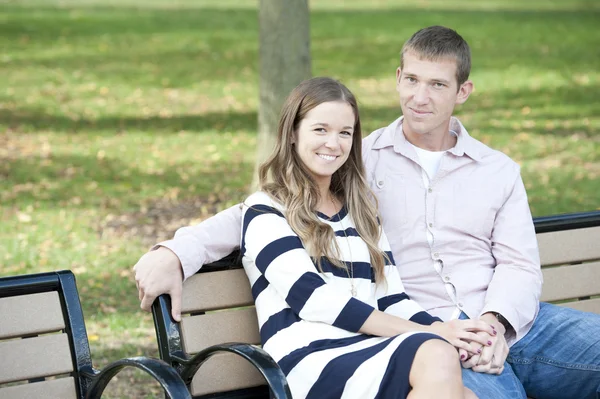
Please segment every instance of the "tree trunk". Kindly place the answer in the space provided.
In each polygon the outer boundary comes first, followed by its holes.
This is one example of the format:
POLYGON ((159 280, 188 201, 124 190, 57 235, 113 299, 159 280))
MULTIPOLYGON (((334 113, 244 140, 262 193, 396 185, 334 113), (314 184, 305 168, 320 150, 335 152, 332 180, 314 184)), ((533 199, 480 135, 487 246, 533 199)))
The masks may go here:
POLYGON ((258 167, 271 153, 276 141, 278 120, 282 104, 293 88, 301 82, 311 76, 309 13, 308 0, 260 0, 259 7, 259 97, 257 152, 252 192, 258 187, 258 167))

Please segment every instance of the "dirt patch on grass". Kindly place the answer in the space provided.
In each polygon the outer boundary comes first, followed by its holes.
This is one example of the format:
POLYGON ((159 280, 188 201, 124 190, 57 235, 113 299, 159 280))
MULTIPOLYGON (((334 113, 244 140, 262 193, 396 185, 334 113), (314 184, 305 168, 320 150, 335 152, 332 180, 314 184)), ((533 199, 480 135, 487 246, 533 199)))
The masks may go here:
POLYGON ((150 246, 158 242, 172 238, 176 230, 184 226, 195 225, 216 213, 223 208, 225 200, 215 196, 210 196, 206 198, 179 200, 162 199, 151 202, 142 206, 139 211, 117 215, 110 214, 105 217, 98 228, 100 235, 104 238, 130 238, 134 237, 141 240, 144 245, 150 246))

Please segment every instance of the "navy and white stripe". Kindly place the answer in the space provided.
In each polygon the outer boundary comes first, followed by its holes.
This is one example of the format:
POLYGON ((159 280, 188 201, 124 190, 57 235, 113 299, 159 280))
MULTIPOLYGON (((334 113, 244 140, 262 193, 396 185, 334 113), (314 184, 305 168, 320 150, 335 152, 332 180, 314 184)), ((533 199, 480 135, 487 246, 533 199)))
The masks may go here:
MULTIPOLYGON (((352 264, 352 274, 335 266, 327 259, 321 258, 321 272, 305 249, 301 241, 286 221, 282 207, 271 200, 267 194, 258 191, 244 202, 241 247, 244 267, 250 282, 256 306, 261 337, 264 349, 279 363, 287 376, 294 398, 375 397, 390 381, 404 389, 404 383, 389 377, 388 366, 398 368, 397 351, 401 347, 413 355, 418 345, 411 351, 405 339, 415 334, 404 334, 390 338, 366 336, 357 332, 375 309, 423 324, 430 324, 435 320, 405 294, 399 274, 394 265, 387 239, 383 233, 379 245, 387 253, 391 261, 385 267, 386 282, 375 285, 367 246, 358 234, 351 217, 345 208, 331 218, 318 213, 321 220, 332 227, 340 252, 340 259, 349 269, 352 264), (330 377, 332 373, 338 376, 332 390, 330 377), (351 281, 357 290, 356 298, 351 296, 351 281), (364 368, 365 377, 357 377, 356 373, 364 368), (350 392, 345 385, 354 387, 350 392), (381 359, 375 363, 369 359, 381 359)), ((405 360, 410 370, 411 357, 405 360)))

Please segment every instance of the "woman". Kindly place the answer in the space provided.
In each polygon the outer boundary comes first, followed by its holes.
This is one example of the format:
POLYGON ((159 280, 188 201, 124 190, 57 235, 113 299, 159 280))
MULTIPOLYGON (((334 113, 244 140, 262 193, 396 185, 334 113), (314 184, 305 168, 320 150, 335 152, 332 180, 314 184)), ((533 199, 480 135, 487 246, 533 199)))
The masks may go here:
POLYGON ((330 78, 313 78, 302 83, 291 92, 282 109, 276 147, 272 155, 260 168, 260 191, 250 196, 244 203, 241 247, 244 267, 252 286, 264 349, 277 361, 286 375, 294 398, 430 398, 437 397, 454 398, 475 397, 462 386, 460 366, 456 348, 471 349, 462 339, 488 344, 473 332, 484 331, 493 334, 493 328, 481 321, 460 320, 444 323, 428 314, 406 295, 377 215, 375 201, 365 181, 361 153, 361 126, 355 97, 344 85, 330 78))

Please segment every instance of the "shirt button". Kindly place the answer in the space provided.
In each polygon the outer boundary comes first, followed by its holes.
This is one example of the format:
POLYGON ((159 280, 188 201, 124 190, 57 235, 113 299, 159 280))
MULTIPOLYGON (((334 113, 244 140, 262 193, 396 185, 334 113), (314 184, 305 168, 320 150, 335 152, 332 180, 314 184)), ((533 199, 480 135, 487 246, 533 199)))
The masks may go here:
POLYGON ((450 276, 445 276, 444 279, 446 281, 450 281, 451 277, 450 279, 450 276))
POLYGON ((439 258, 439 253, 435 252, 433 255, 433 256, 435 259, 439 258))
POLYGON ((458 305, 459 308, 462 308, 463 307, 463 303, 461 302, 459 302, 458 305))
POLYGON ((427 225, 431 228, 434 226, 432 225, 434 224, 430 223, 427 225))
POLYGON ((428 192, 431 193, 432 193, 432 188, 430 188, 432 187, 428 188, 428 192))
POLYGON ((378 188, 382 188, 384 185, 384 181, 382 180, 380 180, 376 182, 376 184, 378 188))

